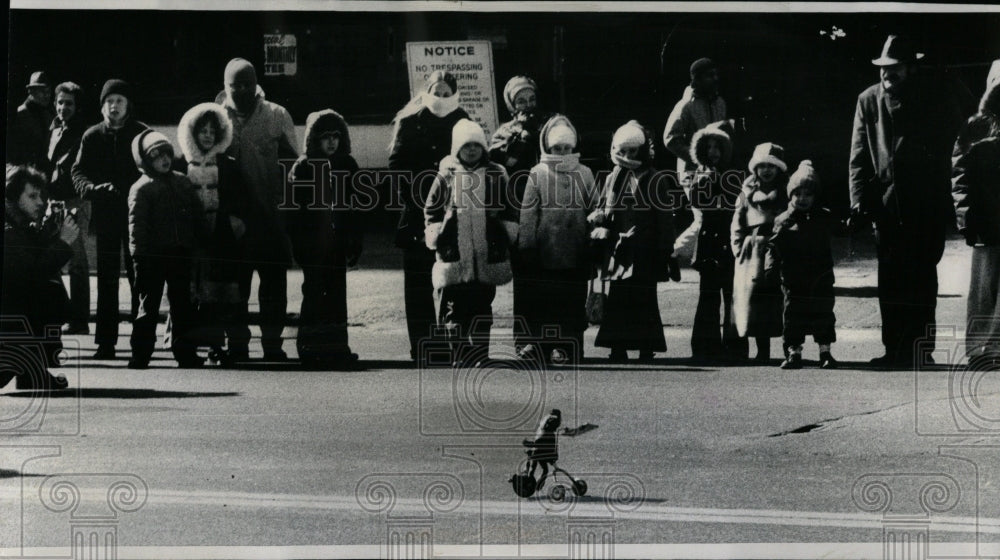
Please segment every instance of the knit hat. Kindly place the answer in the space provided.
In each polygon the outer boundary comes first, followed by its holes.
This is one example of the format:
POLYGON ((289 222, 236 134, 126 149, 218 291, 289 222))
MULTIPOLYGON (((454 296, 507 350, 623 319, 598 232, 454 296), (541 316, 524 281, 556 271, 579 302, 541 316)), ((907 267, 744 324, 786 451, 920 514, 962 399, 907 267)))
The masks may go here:
POLYGON ((787 172, 787 166, 784 161, 785 153, 784 148, 774 143, 763 143, 756 146, 748 166, 749 171, 754 172, 757 166, 762 163, 768 163, 777 167, 783 172, 787 172))
POLYGON ((559 144, 567 144, 574 147, 576 146, 577 142, 576 134, 574 130, 564 124, 558 124, 549 130, 546 137, 547 143, 550 147, 559 144))
POLYGON ((709 70, 716 68, 715 62, 708 58, 700 58, 692 63, 689 70, 690 76, 693 79, 703 72, 709 70))
POLYGON ((787 187, 787 191, 789 198, 797 190, 801 188, 808 188, 815 192, 820 190, 821 185, 819 177, 814 168, 811 160, 803 160, 789 179, 787 187))
POLYGON ((160 133, 151 129, 146 129, 137 135, 132 142, 132 152, 133 158, 140 171, 146 172, 150 154, 154 149, 164 148, 168 149, 172 159, 174 151, 173 147, 167 137, 160 133))
POLYGON ((631 120, 616 131, 613 137, 612 146, 613 150, 620 147, 639 147, 646 143, 647 139, 643 128, 636 120, 631 120))
POLYGON ((100 103, 103 104, 105 100, 109 95, 116 94, 123 96, 131 101, 131 88, 128 83, 120 79, 111 79, 106 81, 102 89, 100 97, 100 103))
POLYGON ((29 82, 25 88, 42 87, 49 87, 51 83, 46 73, 42 71, 36 71, 31 74, 29 82))
POLYGON ((537 92, 538 88, 536 82, 527 76, 515 76, 508 81, 504 88, 503 94, 506 105, 511 114, 515 113, 514 99, 518 93, 525 89, 531 89, 537 92))
POLYGON ((457 94, 458 92, 456 78, 449 72, 439 70, 430 74, 425 84, 425 91, 429 92, 436 83, 443 82, 449 86, 453 94, 457 94))
POLYGON ((457 157, 460 149, 465 145, 469 143, 475 143, 481 145, 486 151, 488 148, 487 139, 483 130, 480 125, 475 122, 468 119, 462 119, 454 125, 452 132, 452 144, 451 155, 457 157))

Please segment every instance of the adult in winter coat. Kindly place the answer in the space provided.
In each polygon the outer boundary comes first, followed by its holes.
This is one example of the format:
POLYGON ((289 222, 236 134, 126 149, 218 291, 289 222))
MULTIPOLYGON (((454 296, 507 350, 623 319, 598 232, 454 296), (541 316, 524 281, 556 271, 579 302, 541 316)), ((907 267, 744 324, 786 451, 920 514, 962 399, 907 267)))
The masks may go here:
POLYGON ((770 338, 780 336, 782 323, 782 297, 779 284, 766 281, 764 270, 768 241, 772 232, 774 219, 788 207, 785 189, 788 179, 783 147, 772 143, 765 143, 757 146, 748 167, 752 174, 744 181, 731 226, 731 240, 733 253, 736 259, 734 276, 733 307, 734 322, 740 337, 755 337, 757 348, 756 361, 767 362, 770 356, 770 338))
POLYGON ((871 360, 875 366, 909 368, 914 364, 915 342, 928 336, 932 346, 938 284, 936 267, 943 253, 946 229, 951 216, 950 183, 950 157, 958 129, 964 120, 960 99, 935 83, 923 79, 916 62, 921 56, 906 39, 890 35, 885 44, 881 57, 871 62, 880 69, 880 82, 859 94, 855 113, 849 176, 853 223, 862 216, 874 222, 879 263, 878 287, 885 355, 871 360))
POLYGON ((739 175, 732 173, 729 166, 732 150, 729 121, 711 124, 696 133, 691 146, 691 158, 698 166, 691 188, 692 206, 703 212, 691 265, 699 272, 699 297, 692 332, 692 349, 695 360, 743 360, 748 354, 747 340, 738 336, 732 314, 734 260, 731 243, 731 226, 737 199, 742 188, 739 175), (720 332, 720 306, 722 311, 720 332))
POLYGON ((245 189, 240 195, 250 201, 243 217, 247 228, 245 243, 247 250, 241 281, 242 300, 249 301, 253 272, 257 272, 260 280, 259 289, 261 340, 265 361, 282 361, 288 359, 282 348, 282 333, 286 320, 287 296, 287 271, 292 261, 290 244, 278 210, 284 195, 284 182, 287 172, 278 159, 297 159, 295 130, 291 116, 285 108, 264 98, 264 92, 258 87, 255 68, 250 62, 238 58, 230 61, 225 70, 225 90, 217 100, 226 110, 234 126, 234 140, 227 153, 235 158, 241 172, 245 189))
POLYGON ((34 72, 26 88, 29 96, 17 109, 7 128, 7 162, 13 164, 31 165, 43 170, 48 170, 48 161, 46 157, 49 127, 54 117, 52 106, 52 86, 45 72, 34 72))
MULTIPOLYGON (((512 189, 518 202, 523 200, 530 170, 539 162, 539 144, 540 130, 549 117, 538 109, 538 87, 534 80, 526 76, 514 76, 505 85, 503 95, 506 106, 512 118, 498 127, 491 139, 489 151, 491 160, 504 166, 510 178, 512 189)), ((516 317, 525 317, 531 313, 526 292, 531 289, 526 284, 536 281, 530 278, 531 272, 520 257, 519 251, 516 247, 512 254, 512 267, 514 271, 513 290, 513 312, 516 317)), ((514 337, 516 346, 525 358, 535 349, 524 347, 535 333, 530 338, 515 327, 514 337)))
POLYGON ((45 193, 46 179, 42 172, 32 167, 8 165, 6 170, 2 289, 0 295, 4 318, 0 323, 0 334, 3 338, 5 361, 15 359, 22 367, 5 367, 0 370, 0 389, 16 375, 18 389, 45 390, 67 388, 66 377, 52 375, 47 368, 59 365, 56 356, 62 349, 60 338, 49 338, 48 329, 62 325, 66 294, 61 278, 61 269, 72 256, 71 246, 80 232, 71 216, 66 215, 60 223, 50 217, 44 221, 46 205, 45 193))
POLYGON ((48 191, 51 199, 63 201, 67 211, 75 212, 76 222, 82 233, 73 244, 73 256, 68 266, 70 283, 70 308, 67 326, 63 330, 65 334, 89 334, 90 294, 90 272, 85 240, 89 227, 91 212, 91 202, 82 200, 74 187, 72 177, 72 167, 77 158, 84 129, 77 110, 82 93, 81 87, 71 81, 57 85, 55 92, 56 115, 49 127, 47 158, 50 178, 48 191))
POLYGON ((524 266, 522 270, 531 276, 522 295, 527 301, 524 310, 533 343, 544 358, 558 363, 582 358, 583 334, 588 324, 585 314, 586 296, 586 281, 590 276, 588 216, 590 205, 595 197, 594 176, 590 169, 579 162, 579 154, 574 152, 578 142, 576 130, 566 116, 554 115, 544 126, 539 135, 542 154, 540 163, 532 168, 521 204, 518 243, 524 266), (558 327, 561 341, 550 344, 543 340, 545 327, 558 327))
MULTIPOLYGON (((691 157, 691 144, 695 133, 712 123, 727 119, 727 107, 725 101, 719 94, 719 76, 716 64, 709 58, 700 58, 692 63, 689 71, 690 83, 685 89, 681 99, 675 105, 668 118, 663 135, 663 143, 667 150, 677 157, 676 169, 678 182, 690 200, 690 188, 697 165, 691 157)), ((701 219, 701 210, 693 207, 694 222, 678 236, 674 246, 678 252, 690 253, 696 241, 701 219)))
POLYGON ((789 208, 775 219, 774 232, 769 240, 764 274, 775 282, 780 282, 784 296, 783 325, 783 343, 789 354, 782 364, 782 369, 798 369, 802 367, 802 346, 806 336, 811 334, 819 347, 820 368, 833 370, 838 365, 831 353, 831 345, 836 340, 834 306, 834 275, 831 245, 831 235, 836 226, 829 211, 815 204, 820 188, 819 178, 809 160, 804 160, 788 181, 789 208))
POLYGON ((119 332, 119 285, 123 261, 131 292, 131 317, 136 316, 138 304, 133 263, 128 247, 128 209, 127 202, 130 188, 141 175, 133 156, 131 146, 133 139, 149 127, 133 118, 134 109, 130 85, 121 80, 111 79, 104 84, 100 98, 103 121, 89 128, 83 135, 78 155, 72 169, 73 183, 82 199, 91 202, 93 228, 96 232, 97 254, 97 309, 95 341, 98 347, 94 359, 113 359, 119 332))
POLYGON ((505 284, 512 278, 509 256, 510 248, 516 240, 518 215, 503 166, 490 162, 484 130, 473 121, 466 119, 458 122, 453 129, 451 154, 442 160, 438 176, 429 193, 425 212, 425 243, 435 254, 432 276, 433 287, 440 290, 439 324, 446 330, 455 363, 472 366, 489 358, 490 330, 492 326, 492 305, 497 286, 505 284))
POLYGON ((183 116, 178 126, 178 142, 182 156, 175 161, 176 169, 187 177, 199 199, 198 220, 206 235, 197 241, 193 254, 192 291, 197 314, 197 332, 193 337, 200 346, 211 348, 209 356, 212 361, 228 365, 246 361, 251 334, 247 325, 246 306, 240 288, 243 266, 240 261, 244 252, 243 243, 246 227, 242 218, 248 211, 242 176, 234 158, 225 153, 233 141, 233 125, 225 109, 216 103, 201 103, 188 110, 183 116))
POLYGON ((640 361, 652 361, 655 352, 667 351, 656 291, 656 283, 669 279, 674 237, 672 214, 663 203, 667 199, 665 194, 657 191, 661 186, 654 178, 652 137, 647 129, 634 120, 620 127, 613 136, 611 154, 615 167, 605 180, 588 221, 595 228, 591 235, 603 249, 604 256, 598 264, 601 279, 611 281, 604 316, 595 343, 597 347, 611 348, 610 359, 615 362, 627 361, 627 350, 638 350, 640 361))
POLYGON ((192 336, 196 323, 191 297, 191 259, 197 236, 202 234, 197 218, 199 200, 192 185, 186 176, 172 169, 174 157, 173 148, 164 135, 147 129, 135 137, 132 148, 136 165, 142 170, 142 175, 130 189, 128 222, 130 251, 135 263, 137 289, 139 293, 140 307, 133 325, 131 339, 132 357, 129 362, 129 368, 142 369, 147 368, 154 349, 160 304, 166 287, 172 323, 171 349, 180 368, 199 367, 204 361, 198 356, 192 336))
POLYGON ((458 104, 457 80, 448 72, 437 71, 430 75, 421 94, 414 98, 396 115, 388 162, 389 169, 398 172, 395 176, 399 201, 402 206, 395 242, 396 246, 403 249, 404 299, 411 360, 422 363, 421 342, 427 340, 433 332, 436 319, 431 270, 435 261, 433 251, 428 250, 424 238, 424 209, 428 194, 435 179, 440 163, 450 152, 453 127, 461 120, 468 118, 468 114, 458 104))
POLYGON ((967 315, 966 347, 970 362, 981 360, 994 361, 1000 346, 1000 61, 996 61, 991 68, 987 82, 987 89, 981 100, 978 113, 971 121, 979 129, 976 135, 982 137, 959 151, 953 167, 952 196, 955 207, 958 230, 973 249, 967 315))
POLYGON ((293 188, 292 207, 286 220, 295 258, 303 270, 302 300, 297 345, 300 360, 307 367, 342 369, 354 366, 358 358, 348 346, 347 267, 355 265, 361 250, 361 221, 351 207, 354 194, 354 177, 359 167, 351 155, 351 143, 347 123, 341 115, 331 109, 308 114, 302 156, 293 167, 291 177, 293 188))

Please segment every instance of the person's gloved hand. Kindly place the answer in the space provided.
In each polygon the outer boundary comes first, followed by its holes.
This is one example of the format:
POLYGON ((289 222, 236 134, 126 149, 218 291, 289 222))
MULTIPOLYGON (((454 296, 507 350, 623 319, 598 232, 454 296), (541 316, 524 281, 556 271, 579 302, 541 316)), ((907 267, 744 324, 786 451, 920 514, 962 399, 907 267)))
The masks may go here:
POLYGON ((855 206, 851 211, 850 215, 847 220, 846 226, 849 233, 854 234, 861 232, 870 221, 867 215, 861 211, 860 206, 855 206))
POLYGON ((666 261, 667 271, 667 277, 671 280, 675 282, 681 282, 681 269, 680 264, 677 258, 673 256, 669 256, 666 261))

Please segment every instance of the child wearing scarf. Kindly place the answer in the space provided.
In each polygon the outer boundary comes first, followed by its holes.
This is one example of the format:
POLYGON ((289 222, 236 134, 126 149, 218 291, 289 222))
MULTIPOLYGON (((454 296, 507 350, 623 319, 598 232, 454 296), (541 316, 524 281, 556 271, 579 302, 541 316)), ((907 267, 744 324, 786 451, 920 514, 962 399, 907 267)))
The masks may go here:
POLYGON ((751 173, 743 185, 731 226, 731 247, 736 259, 733 294, 733 315, 739 337, 755 337, 757 349, 755 361, 766 364, 770 357, 770 338, 780 336, 782 328, 782 295, 777 284, 767 282, 764 276, 764 268, 767 252, 767 242, 772 232, 774 219, 788 207, 785 189, 788 179, 783 147, 772 143, 763 143, 756 147, 748 167, 751 173))
POLYGON ((508 283, 512 277, 508 251, 516 239, 518 215, 506 174, 502 166, 489 161, 485 133, 479 125, 467 118, 456 123, 452 133, 451 154, 441 161, 438 177, 431 188, 425 209, 425 239, 427 248, 434 251, 435 259, 430 280, 440 295, 439 325, 445 328, 455 364, 463 367, 477 365, 488 359, 493 300, 498 286, 508 283))
POLYGON ((627 350, 638 350, 640 362, 650 362, 656 352, 667 351, 656 293, 656 283, 670 279, 674 234, 671 209, 664 202, 668 200, 665 194, 655 190, 666 187, 654 180, 652 135, 634 119, 617 130, 612 140, 611 155, 615 167, 604 183, 594 210, 587 219, 594 228, 591 235, 604 249, 598 272, 603 279, 611 280, 605 311, 605 315, 595 342, 596 347, 611 348, 610 361, 618 363, 628 361, 627 350))
POLYGON ((588 324, 585 315, 586 292, 589 273, 587 215, 596 191, 593 172, 579 162, 580 154, 574 152, 578 144, 576 129, 566 116, 556 115, 547 121, 540 133, 541 161, 532 168, 521 204, 518 247, 526 272, 531 280, 525 284, 525 317, 532 340, 521 353, 526 354, 536 353, 543 359, 559 364, 582 358, 583 334, 588 324), (558 329, 559 342, 546 343, 546 329, 558 329))

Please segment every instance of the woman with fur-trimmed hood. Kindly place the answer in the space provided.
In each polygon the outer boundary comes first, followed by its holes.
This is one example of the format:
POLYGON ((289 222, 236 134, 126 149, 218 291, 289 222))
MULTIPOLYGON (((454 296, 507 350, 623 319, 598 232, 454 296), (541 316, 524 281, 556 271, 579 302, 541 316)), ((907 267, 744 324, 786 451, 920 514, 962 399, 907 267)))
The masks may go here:
POLYGON ((530 277, 524 285, 524 314, 532 340, 530 346, 544 358, 559 364, 569 360, 575 361, 582 357, 583 332, 588 328, 585 313, 587 279, 590 273, 588 212, 595 193, 595 180, 591 170, 579 162, 577 131, 567 117, 555 114, 541 129, 539 138, 542 154, 540 162, 531 169, 521 206, 518 245, 524 267, 522 272, 530 277), (574 344, 559 343, 548 347, 537 346, 542 343, 544 327, 559 327, 562 341, 573 341, 574 344))
POLYGON ((347 268, 356 264, 361 252, 361 227, 353 209, 354 181, 359 166, 351 155, 351 142, 347 123, 341 115, 330 109, 310 113, 306 120, 303 154, 293 167, 289 179, 292 186, 291 206, 284 220, 292 243, 294 257, 303 271, 302 298, 297 347, 301 363, 308 368, 345 369, 355 366, 358 356, 348 347, 347 268), (322 180, 326 175, 330 181, 322 180))
POLYGON ((603 318, 594 346, 610 348, 610 361, 618 363, 628 361, 627 350, 638 350, 640 362, 652 361, 655 352, 667 351, 656 291, 656 283, 669 280, 674 240, 672 209, 661 205, 667 200, 665 193, 655 191, 662 186, 654 179, 652 136, 644 126, 633 120, 620 127, 613 136, 611 154, 615 167, 603 184, 593 212, 587 218, 593 229, 591 236, 604 253, 598 265, 601 279, 611 281, 603 318))
POLYGON ((432 285, 441 292, 438 324, 446 328, 455 361, 462 364, 474 364, 488 358, 490 329, 492 325, 492 305, 497 286, 505 284, 512 279, 509 253, 517 235, 518 214, 505 170, 489 159, 485 134, 481 127, 471 120, 463 119, 456 124, 452 132, 451 154, 441 161, 438 177, 431 188, 425 210, 425 238, 427 247, 436 253, 432 271, 432 285))
POLYGON ((698 131, 692 139, 691 156, 697 167, 692 184, 691 201, 692 207, 700 209, 703 217, 692 259, 692 267, 699 272, 699 297, 692 333, 692 357, 697 360, 715 360, 720 358, 734 360, 746 359, 748 352, 747 340, 740 338, 736 330, 732 312, 734 259, 731 247, 730 231, 737 199, 742 189, 742 178, 729 167, 732 154, 732 126, 730 121, 719 121, 698 131), (720 306, 722 311, 720 333, 720 306))
MULTIPOLYGON (((954 202, 958 230, 972 249, 970 284, 967 312, 967 353, 971 361, 993 360, 993 368, 996 364, 995 356, 1000 347, 1000 60, 994 62, 988 74, 986 91, 981 100, 978 114, 971 118, 965 134, 957 143, 952 175, 952 197, 954 202)), ((980 362, 984 367, 990 364, 980 362)))
POLYGON ((175 161, 175 168, 187 177, 194 187, 199 201, 199 217, 207 237, 199 239, 193 254, 192 291, 193 301, 199 316, 196 339, 199 344, 210 347, 210 359, 225 365, 246 361, 250 336, 244 311, 245 303, 239 289, 239 260, 243 252, 242 238, 245 232, 245 202, 240 195, 242 179, 235 159, 225 153, 233 141, 233 125, 225 109, 216 103, 202 103, 191 108, 183 116, 178 126, 178 141, 182 156, 175 161), (228 348, 223 349, 228 336, 228 348))

